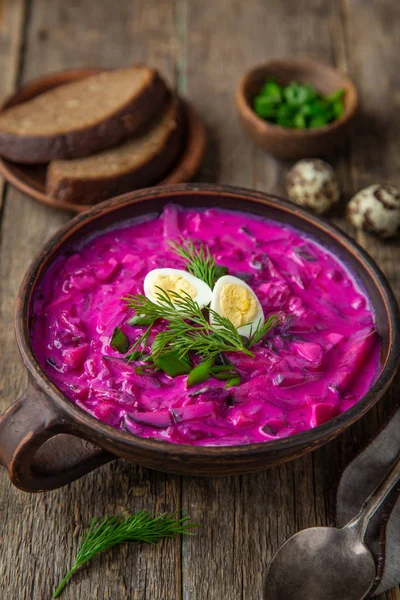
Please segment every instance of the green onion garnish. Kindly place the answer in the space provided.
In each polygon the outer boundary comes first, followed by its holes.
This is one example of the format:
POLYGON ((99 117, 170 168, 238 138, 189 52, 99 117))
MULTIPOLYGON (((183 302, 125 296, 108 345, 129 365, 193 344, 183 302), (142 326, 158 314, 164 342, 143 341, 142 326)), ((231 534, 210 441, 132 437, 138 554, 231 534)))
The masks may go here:
POLYGON ((152 324, 153 320, 149 318, 138 315, 134 315, 131 319, 128 320, 127 324, 131 326, 148 326, 152 324))
POLYGON ((179 357, 179 353, 172 351, 161 354, 154 358, 154 363, 158 368, 171 377, 175 377, 179 375, 183 375, 189 373, 191 370, 191 364, 189 360, 185 357, 179 357))
POLYGON ((111 338, 110 345, 113 349, 120 353, 124 354, 128 351, 129 347, 129 341, 126 335, 122 332, 120 328, 115 327, 111 338))
POLYGON ((225 383, 225 388, 228 389, 231 387, 237 386, 240 385, 241 381, 241 377, 239 375, 228 380, 226 384, 225 383))
POLYGON ((209 359, 199 364, 191 370, 188 376, 186 386, 188 388, 198 384, 202 383, 207 380, 211 377, 210 368, 211 368, 212 360, 209 359))

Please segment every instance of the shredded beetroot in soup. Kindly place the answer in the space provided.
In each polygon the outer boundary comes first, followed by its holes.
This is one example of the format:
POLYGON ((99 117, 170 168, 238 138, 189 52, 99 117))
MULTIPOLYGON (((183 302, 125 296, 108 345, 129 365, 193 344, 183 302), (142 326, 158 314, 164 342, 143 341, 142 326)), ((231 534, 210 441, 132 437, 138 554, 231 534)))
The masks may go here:
POLYGON ((34 351, 45 372, 71 401, 104 423, 142 437, 203 446, 243 444, 276 440, 316 427, 352 407, 368 391, 377 376, 379 361, 379 341, 369 300, 345 266, 323 247, 290 227, 258 217, 214 209, 183 210, 169 205, 161 215, 135 221, 98 234, 58 257, 43 275, 33 297, 31 337, 34 351), (207 267, 207 277, 197 271, 186 277, 189 262, 175 247, 190 247, 207 267), (196 303, 191 318, 178 310, 179 298, 196 303), (156 313, 168 310, 176 315, 169 320, 156 313))

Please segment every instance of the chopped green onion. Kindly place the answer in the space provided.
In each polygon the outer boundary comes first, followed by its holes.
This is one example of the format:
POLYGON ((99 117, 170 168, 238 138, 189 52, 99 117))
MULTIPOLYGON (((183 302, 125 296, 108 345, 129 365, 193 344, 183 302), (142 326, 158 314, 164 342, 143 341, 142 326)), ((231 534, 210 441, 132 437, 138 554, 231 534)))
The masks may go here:
POLYGON ((183 357, 179 357, 178 353, 172 351, 161 354, 154 359, 154 364, 161 370, 168 375, 173 378, 177 376, 186 374, 190 372, 191 368, 191 363, 187 358, 183 357))
POLYGON ((297 107, 287 104, 282 104, 278 109, 277 114, 277 118, 280 119, 292 119, 295 115, 297 111, 297 107))
POLYGON ((225 385, 225 389, 230 389, 228 388, 236 386, 240 385, 241 381, 241 377, 239 376, 235 377, 234 377, 228 380, 225 385))
POLYGON ((306 119, 304 115, 299 112, 299 113, 296 114, 293 121, 295 127, 299 129, 304 129, 307 127, 306 123, 306 119))
POLYGON ((268 98, 263 97, 259 97, 255 99, 254 107, 258 115, 266 119, 271 118, 275 118, 277 113, 276 106, 275 102, 271 103, 268 98))
POLYGON ((309 127, 312 128, 318 128, 323 126, 327 124, 327 121, 325 117, 323 116, 315 116, 313 117, 312 117, 309 123, 309 127))
POLYGON ((274 99, 275 102, 279 103, 282 99, 282 88, 272 79, 271 79, 265 83, 261 91, 261 95, 274 99))
POLYGON ((341 99, 340 99, 338 100, 337 100, 332 104, 332 108, 334 115, 337 119, 341 117, 344 111, 344 107, 343 103, 341 99))
POLYGON ((122 332, 120 328, 115 327, 111 338, 110 345, 112 348, 120 353, 124 354, 128 351, 129 347, 129 341, 126 335, 122 332))
POLYGON ((154 321, 153 319, 145 317, 143 317, 139 315, 134 315, 127 323, 128 325, 133 326, 147 326, 151 325, 154 321))
POLYGON ((296 107, 301 105, 305 103, 308 99, 309 94, 307 89, 297 84, 291 84, 284 89, 284 96, 288 104, 296 107))
POLYGON ((231 379, 236 376, 237 372, 235 371, 225 371, 227 372, 214 373, 213 376, 215 378, 218 380, 223 381, 227 381, 231 379))
POLYGON ((209 359, 203 362, 202 362, 192 369, 189 374, 187 380, 186 387, 188 388, 198 384, 202 383, 210 378, 211 374, 210 370, 212 362, 212 359, 209 359))
POLYGON ((254 97, 253 104, 254 111, 260 117, 278 125, 291 128, 304 129, 323 126, 341 117, 344 111, 344 89, 338 89, 324 98, 313 85, 292 82, 285 86, 280 86, 270 79, 262 87, 259 93, 254 97))
POLYGON ((223 365, 219 366, 215 366, 210 369, 212 376, 218 380, 222 381, 226 381, 238 375, 236 368, 232 365, 223 365))
POLYGON ((329 103, 323 99, 317 99, 312 103, 308 106, 310 107, 309 116, 314 117, 312 116, 317 116, 321 117, 328 118, 331 113, 331 108, 329 103))

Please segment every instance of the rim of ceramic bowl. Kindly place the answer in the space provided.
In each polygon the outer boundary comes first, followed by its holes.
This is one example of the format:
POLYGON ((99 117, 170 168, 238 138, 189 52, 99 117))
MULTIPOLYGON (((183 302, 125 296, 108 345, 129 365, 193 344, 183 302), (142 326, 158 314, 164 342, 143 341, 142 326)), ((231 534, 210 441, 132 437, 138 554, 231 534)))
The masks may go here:
MULTIPOLYGON (((348 428, 376 404, 391 383, 400 360, 400 318, 396 300, 385 276, 372 258, 353 240, 336 226, 275 195, 226 185, 200 184, 179 184, 154 188, 148 188, 126 194, 106 201, 95 206, 87 212, 76 216, 53 235, 34 258, 21 284, 15 312, 15 327, 17 343, 25 365, 36 384, 58 408, 61 416, 68 417, 70 424, 83 427, 86 433, 102 434, 107 440, 107 448, 130 447, 183 457, 195 455, 198 459, 222 455, 226 458, 239 457, 244 454, 256 455, 281 450, 300 450, 314 443, 328 441, 342 428, 348 428), (72 235, 76 233, 88 222, 112 213, 123 207, 159 197, 167 197, 171 202, 192 193, 198 197, 210 195, 237 198, 277 208, 283 213, 296 214, 321 233, 340 242, 345 251, 353 253, 377 284, 389 319, 389 339, 387 355, 380 374, 371 388, 354 406, 324 424, 286 438, 270 441, 240 445, 214 446, 202 446, 182 444, 142 437, 115 428, 97 419, 76 405, 61 392, 41 367, 32 349, 29 328, 29 314, 32 296, 37 282, 45 269, 72 235)), ((201 203, 196 207, 201 208, 201 203)))

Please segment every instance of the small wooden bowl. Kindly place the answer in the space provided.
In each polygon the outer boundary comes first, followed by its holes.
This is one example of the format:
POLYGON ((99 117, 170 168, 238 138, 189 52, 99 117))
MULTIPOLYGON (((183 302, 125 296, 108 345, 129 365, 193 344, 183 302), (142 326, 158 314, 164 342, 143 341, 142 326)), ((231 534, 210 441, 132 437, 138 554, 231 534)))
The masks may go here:
MULTIPOLYGON (((204 125, 190 103, 181 99, 186 121, 186 138, 184 146, 177 160, 161 181, 152 183, 155 185, 162 185, 188 182, 195 174, 199 168, 203 158, 206 146, 206 131, 204 125)), ((18 164, 0 157, 0 174, 15 187, 32 198, 48 206, 68 212, 81 213, 89 209, 92 205, 68 202, 61 202, 46 193, 45 184, 47 164, 18 164)), ((30 82, 18 90, 0 106, 0 110, 14 106, 61 85, 69 83, 104 71, 104 69, 96 68, 78 68, 52 73, 30 82)))
POLYGON ((236 104, 244 130, 254 142, 265 150, 278 157, 296 159, 308 157, 316 157, 327 154, 344 141, 350 125, 358 106, 357 92, 353 84, 345 75, 328 65, 314 60, 298 60, 281 59, 270 61, 247 72, 240 82, 236 92, 236 104), (257 116, 252 107, 254 98, 260 90, 262 86, 268 78, 273 78, 279 85, 286 85, 293 81, 305 84, 310 83, 325 96, 341 88, 345 90, 344 102, 345 108, 343 115, 338 119, 327 125, 319 128, 302 130, 283 127, 269 122, 257 116))

